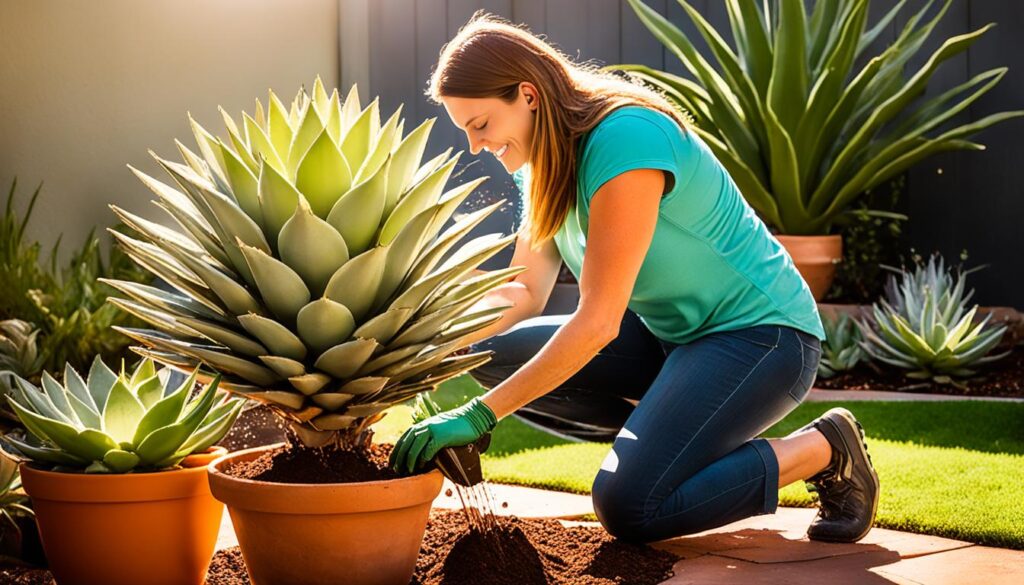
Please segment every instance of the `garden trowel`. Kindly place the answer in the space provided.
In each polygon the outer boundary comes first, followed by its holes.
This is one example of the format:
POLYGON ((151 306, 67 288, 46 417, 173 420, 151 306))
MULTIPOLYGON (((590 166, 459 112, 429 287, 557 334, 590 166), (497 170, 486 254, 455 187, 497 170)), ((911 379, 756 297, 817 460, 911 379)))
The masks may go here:
POLYGON ((491 434, 487 432, 474 442, 463 446, 444 448, 434 457, 433 461, 446 477, 456 484, 469 487, 478 484, 483 480, 480 456, 490 446, 491 434))

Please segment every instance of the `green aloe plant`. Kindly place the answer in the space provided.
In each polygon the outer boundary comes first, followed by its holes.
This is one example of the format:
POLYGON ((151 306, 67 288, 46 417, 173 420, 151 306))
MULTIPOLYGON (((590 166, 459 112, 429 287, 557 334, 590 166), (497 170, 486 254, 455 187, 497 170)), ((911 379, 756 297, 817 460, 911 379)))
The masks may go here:
POLYGON ((223 437, 238 416, 244 401, 227 398, 223 392, 217 393, 219 379, 215 379, 190 400, 197 378, 196 370, 177 388, 170 386, 166 374, 162 380, 152 360, 142 360, 131 374, 123 371, 117 376, 97 356, 85 380, 70 365, 65 368, 63 386, 44 371, 41 389, 21 378, 15 378, 16 382, 7 395, 7 401, 32 437, 23 440, 9 434, 2 438, 11 451, 31 460, 61 469, 83 470, 88 473, 123 473, 135 470, 156 470, 175 466, 189 454, 205 450, 223 437))
POLYGON ((864 357, 864 352, 860 345, 862 337, 855 321, 845 312, 836 317, 825 316, 822 321, 826 335, 826 340, 822 345, 822 354, 818 369, 818 375, 822 378, 829 378, 840 372, 845 372, 853 369, 864 357))
POLYGON ((170 229, 115 207, 115 212, 141 236, 137 238, 114 233, 132 259, 169 283, 176 293, 130 283, 110 282, 131 298, 112 301, 152 325, 156 329, 120 329, 146 346, 135 350, 164 363, 190 368, 201 363, 224 374, 224 388, 266 404, 287 421, 306 445, 355 444, 368 440, 367 428, 389 408, 489 360, 489 352, 451 355, 469 344, 468 335, 496 321, 506 307, 469 311, 477 300, 522 270, 519 266, 476 274, 473 269, 512 242, 514 236, 485 235, 455 247, 468 232, 502 204, 503 200, 461 217, 443 232, 445 222, 486 177, 443 191, 459 157, 448 151, 420 164, 434 117, 403 136, 401 108, 381 124, 378 99, 362 107, 354 85, 342 104, 336 89, 329 95, 318 77, 311 96, 301 90, 287 109, 272 91, 266 108, 257 100, 254 116, 244 113, 241 125, 222 110, 228 139, 219 139, 192 120, 199 155, 179 143, 185 164, 155 158, 177 185, 173 187, 135 170, 180 229, 170 229))
POLYGON ((700 54, 686 34, 641 0, 628 0, 642 22, 685 65, 693 80, 638 65, 618 65, 611 68, 625 70, 660 89, 695 119, 695 130, 724 165, 749 203, 763 219, 783 233, 795 235, 824 235, 861 194, 880 185, 932 154, 953 149, 981 150, 985 147, 967 138, 996 123, 1023 115, 1023 111, 1001 112, 970 123, 941 129, 1000 81, 1008 69, 994 68, 927 100, 919 100, 937 67, 970 47, 994 25, 946 39, 911 76, 903 73, 953 1, 946 0, 934 17, 926 18, 933 1, 911 16, 895 41, 877 56, 866 52, 904 7, 905 0, 898 1, 873 28, 866 29, 869 0, 815 0, 809 15, 804 0, 725 0, 735 46, 730 46, 691 4, 678 0, 708 45, 717 67, 700 54))
POLYGON ((1006 330, 1005 326, 986 327, 991 315, 987 315, 979 324, 973 324, 978 305, 966 309, 974 290, 965 294, 966 273, 957 273, 955 278, 946 268, 941 257, 932 256, 926 264, 890 277, 886 286, 886 297, 872 306, 873 321, 859 321, 858 326, 864 338, 859 344, 872 359, 909 371, 907 377, 919 379, 930 379, 936 383, 960 385, 956 378, 966 378, 976 374, 976 367, 1005 357, 1009 352, 988 355, 1000 342, 1006 330))

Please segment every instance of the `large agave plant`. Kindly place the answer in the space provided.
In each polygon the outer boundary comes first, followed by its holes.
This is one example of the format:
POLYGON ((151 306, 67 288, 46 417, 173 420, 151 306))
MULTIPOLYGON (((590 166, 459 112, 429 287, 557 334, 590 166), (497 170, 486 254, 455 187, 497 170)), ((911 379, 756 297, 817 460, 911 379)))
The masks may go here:
POLYGON ((169 376, 160 376, 151 360, 143 360, 130 375, 124 371, 116 376, 97 356, 85 380, 70 365, 65 368, 63 386, 44 371, 41 389, 19 377, 6 399, 33 438, 24 440, 8 435, 3 438, 12 451, 32 460, 62 468, 81 469, 90 473, 123 473, 138 469, 150 470, 173 467, 189 454, 205 450, 223 437, 235 420, 244 402, 217 392, 217 378, 189 401, 198 376, 195 371, 177 389, 169 384, 169 376))
POLYGON ((122 329, 145 346, 136 350, 163 363, 189 368, 201 363, 224 374, 223 387, 268 405, 290 422, 305 444, 317 447, 331 441, 347 444, 368 440, 363 431, 389 408, 489 360, 489 352, 450 355, 468 344, 467 335, 496 321, 505 307, 467 312, 486 293, 522 270, 517 267, 474 275, 474 269, 512 241, 513 236, 484 235, 456 248, 469 231, 504 202, 499 202, 466 215, 442 232, 446 222, 486 176, 443 192, 459 157, 448 151, 421 164, 433 117, 404 136, 400 108, 382 124, 377 99, 362 108, 354 85, 342 104, 336 89, 329 97, 318 77, 310 97, 302 90, 287 109, 272 91, 266 108, 257 100, 254 117, 244 113, 241 125, 223 111, 228 140, 220 139, 191 121, 200 155, 179 144, 185 164, 155 158, 177 185, 171 186, 133 169, 137 176, 158 195, 157 203, 180 227, 175 231, 115 207, 115 212, 141 235, 137 238, 114 234, 134 260, 171 284, 176 293, 131 283, 110 282, 131 298, 113 302, 151 324, 155 330, 122 329))
POLYGON ((1006 330, 1005 326, 987 327, 991 314, 977 324, 973 323, 977 305, 967 310, 967 304, 973 294, 973 290, 965 294, 966 274, 958 273, 955 278, 946 269, 941 257, 932 256, 926 264, 917 266, 914 271, 903 271, 898 278, 891 276, 886 287, 886 297, 873 305, 873 322, 858 322, 864 338, 860 344, 871 358, 910 371, 906 375, 911 378, 930 379, 938 383, 958 383, 953 379, 973 376, 976 372, 974 368, 1006 356, 1010 352, 988 355, 999 343, 1006 330))
POLYGON ((967 124, 941 129, 1001 80, 1007 68, 987 70, 964 83, 927 100, 918 100, 938 66, 970 47, 994 25, 948 39, 910 76, 903 74, 908 63, 917 54, 953 0, 946 0, 935 16, 926 18, 933 1, 911 16, 895 41, 875 57, 865 53, 905 6, 905 0, 898 1, 873 28, 866 29, 869 0, 815 0, 809 15, 804 0, 725 0, 735 46, 731 46, 689 2, 678 0, 718 61, 716 67, 697 51, 688 36, 641 0, 628 0, 640 19, 694 76, 694 81, 639 65, 615 65, 656 86, 695 118, 695 130, 725 166, 749 203, 764 219, 785 234, 812 235, 829 233, 833 223, 862 193, 880 185, 933 153, 956 149, 981 150, 985 147, 967 138, 1000 121, 1023 115, 1021 111, 997 113, 967 124))

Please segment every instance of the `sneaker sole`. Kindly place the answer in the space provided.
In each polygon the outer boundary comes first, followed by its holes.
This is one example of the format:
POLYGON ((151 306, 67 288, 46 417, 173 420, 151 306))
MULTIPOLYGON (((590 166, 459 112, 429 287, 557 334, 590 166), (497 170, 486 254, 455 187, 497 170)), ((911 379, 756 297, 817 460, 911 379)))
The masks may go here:
POLYGON ((833 412, 841 417, 853 430, 856 436, 850 437, 850 428, 843 429, 829 418, 824 421, 835 427, 848 452, 852 454, 860 454, 862 464, 867 466, 874 487, 871 514, 871 521, 862 533, 852 540, 840 539, 818 538, 815 540, 831 542, 856 542, 864 538, 873 526, 876 515, 880 490, 880 483, 867 449, 863 427, 850 411, 844 408, 834 408, 833 412), (856 446, 850 446, 850 439, 855 439, 856 446))

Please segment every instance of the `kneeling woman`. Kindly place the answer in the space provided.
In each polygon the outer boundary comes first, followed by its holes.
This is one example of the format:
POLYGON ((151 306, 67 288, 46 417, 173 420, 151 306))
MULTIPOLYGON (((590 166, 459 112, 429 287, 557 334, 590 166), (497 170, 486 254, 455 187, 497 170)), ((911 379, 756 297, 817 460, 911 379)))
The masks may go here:
POLYGON ((476 16, 445 47, 430 82, 430 94, 466 134, 473 155, 486 148, 513 174, 528 204, 511 263, 529 268, 473 307, 512 305, 499 321, 476 335, 474 349, 494 351, 493 360, 472 372, 490 391, 460 407, 413 425, 398 442, 391 462, 399 469, 413 472, 445 447, 467 444, 494 427, 498 419, 513 414, 548 430, 577 439, 614 441, 592 485, 597 517, 612 535, 634 541, 652 541, 701 531, 755 515, 775 512, 779 487, 805 478, 817 486, 821 509, 807 532, 812 539, 849 542, 861 539, 872 527, 879 487, 857 422, 847 410, 835 409, 783 439, 754 438, 799 405, 814 381, 824 335, 814 299, 788 255, 744 200, 732 179, 685 118, 657 93, 613 75, 573 63, 529 32, 486 16, 476 16), (540 317, 563 260, 580 281, 580 303, 572 315, 540 317))

